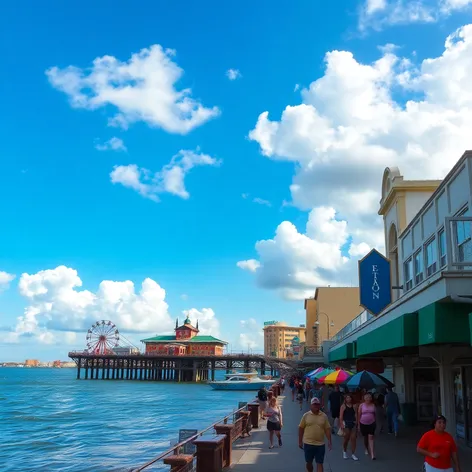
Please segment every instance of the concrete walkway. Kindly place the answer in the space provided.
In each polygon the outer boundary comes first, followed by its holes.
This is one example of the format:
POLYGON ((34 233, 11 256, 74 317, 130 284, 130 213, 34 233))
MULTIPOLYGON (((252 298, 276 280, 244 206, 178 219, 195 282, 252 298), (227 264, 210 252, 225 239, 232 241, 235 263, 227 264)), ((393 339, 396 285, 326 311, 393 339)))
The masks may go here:
MULTIPOLYGON (((268 443, 269 434, 266 429, 265 421, 261 423, 259 430, 252 430, 251 437, 236 442, 233 446, 233 464, 230 468, 237 472, 269 471, 274 472, 303 472, 305 468, 304 456, 303 451, 298 448, 298 426, 302 413, 308 410, 308 405, 304 402, 304 408, 301 413, 297 404, 292 402, 290 398, 281 396, 278 400, 281 404, 284 418, 284 425, 282 433, 283 444, 281 448, 268 449, 268 443)), ((416 444, 423 431, 419 428, 408 428, 404 427, 398 438, 385 434, 377 435, 376 440, 376 452, 377 460, 373 461, 364 454, 364 448, 362 438, 358 438, 357 455, 360 461, 344 460, 342 456, 342 438, 333 434, 333 450, 326 453, 325 464, 325 472, 348 472, 352 471, 375 472, 382 470, 382 472, 422 472, 422 459, 416 452, 416 444)), ((472 472, 472 451, 467 450, 460 453, 462 472, 472 472)))

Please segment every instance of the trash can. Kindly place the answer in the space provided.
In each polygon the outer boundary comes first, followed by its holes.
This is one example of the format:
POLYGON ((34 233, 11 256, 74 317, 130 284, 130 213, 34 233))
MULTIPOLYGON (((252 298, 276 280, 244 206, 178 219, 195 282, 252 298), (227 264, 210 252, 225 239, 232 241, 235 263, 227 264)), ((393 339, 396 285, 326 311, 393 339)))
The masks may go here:
POLYGON ((401 406, 401 411, 405 425, 409 426, 413 426, 417 423, 417 419, 416 404, 414 403, 403 403, 401 406))

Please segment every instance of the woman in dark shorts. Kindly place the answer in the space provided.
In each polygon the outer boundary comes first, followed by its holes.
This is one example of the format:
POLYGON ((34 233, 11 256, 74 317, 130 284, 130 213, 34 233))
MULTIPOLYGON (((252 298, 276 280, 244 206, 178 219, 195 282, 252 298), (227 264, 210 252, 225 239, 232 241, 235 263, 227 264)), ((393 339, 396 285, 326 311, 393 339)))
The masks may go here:
POLYGON ((375 460, 374 445, 374 438, 376 427, 376 407, 373 401, 372 393, 366 393, 364 397, 364 402, 360 404, 358 409, 357 420, 360 432, 364 438, 365 452, 366 456, 370 454, 372 460, 375 460))
POLYGON ((281 430, 283 425, 282 412, 280 406, 278 406, 276 398, 272 397, 269 402, 269 406, 266 410, 265 415, 267 418, 267 429, 269 432, 269 439, 270 443, 269 450, 274 448, 273 442, 274 436, 274 432, 278 439, 279 448, 282 446, 281 430))
POLYGON ((357 422, 356 418, 357 418, 356 406, 353 402, 353 398, 350 394, 346 394, 344 398, 344 402, 341 407, 340 412, 340 427, 344 433, 343 448, 343 458, 348 460, 347 448, 350 441, 351 445, 351 458, 355 461, 359 460, 356 455, 357 430, 356 426, 357 422))

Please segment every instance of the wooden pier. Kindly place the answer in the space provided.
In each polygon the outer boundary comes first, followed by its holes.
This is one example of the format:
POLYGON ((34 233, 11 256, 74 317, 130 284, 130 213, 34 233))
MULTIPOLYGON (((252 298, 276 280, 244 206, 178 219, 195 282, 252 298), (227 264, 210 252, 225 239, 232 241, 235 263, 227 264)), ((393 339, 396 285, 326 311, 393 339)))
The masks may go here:
POLYGON ((295 364, 289 360, 270 358, 260 355, 247 355, 243 354, 215 356, 197 356, 185 355, 177 356, 140 354, 122 355, 97 355, 84 352, 70 352, 69 357, 77 364, 77 379, 110 380, 170 381, 177 382, 202 382, 215 379, 215 370, 224 370, 228 373, 235 369, 247 372, 255 369, 263 375, 267 374, 273 376, 282 371, 295 370, 295 364))

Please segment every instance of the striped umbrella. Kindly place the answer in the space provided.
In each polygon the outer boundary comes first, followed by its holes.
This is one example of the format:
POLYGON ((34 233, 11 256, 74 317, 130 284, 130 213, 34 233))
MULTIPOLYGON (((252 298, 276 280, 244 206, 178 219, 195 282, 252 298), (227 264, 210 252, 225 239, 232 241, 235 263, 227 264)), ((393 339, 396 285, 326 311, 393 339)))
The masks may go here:
POLYGON ((325 370, 325 368, 323 367, 319 367, 315 369, 306 374, 305 377, 311 377, 317 374, 323 370, 325 370))
POLYGON ((370 390, 375 388, 392 386, 393 385, 390 381, 375 374, 364 370, 364 371, 359 372, 349 379, 346 386, 350 389, 357 389, 355 388, 370 390))
POLYGON ((334 369, 329 368, 325 368, 325 369, 310 377, 310 380, 315 381, 320 384, 322 384, 325 377, 335 371, 334 370, 334 369))
POLYGON ((324 383, 330 385, 342 385, 346 383, 354 374, 350 372, 345 370, 339 369, 327 375, 323 380, 324 383))

